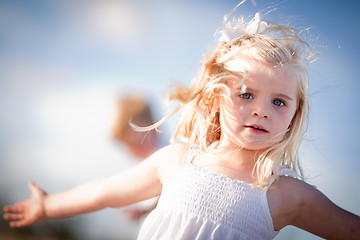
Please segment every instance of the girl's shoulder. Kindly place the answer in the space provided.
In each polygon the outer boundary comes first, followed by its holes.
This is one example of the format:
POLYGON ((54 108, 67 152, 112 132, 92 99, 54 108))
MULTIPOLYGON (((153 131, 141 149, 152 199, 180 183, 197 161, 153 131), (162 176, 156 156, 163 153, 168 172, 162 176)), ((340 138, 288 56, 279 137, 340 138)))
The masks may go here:
POLYGON ((186 155, 186 144, 182 142, 176 142, 178 141, 174 142, 173 142, 161 148, 152 155, 158 159, 156 160, 160 163, 158 164, 165 164, 169 162, 180 162, 181 158, 185 153, 186 155))
POLYGON ((186 144, 181 142, 174 142, 160 149, 156 152, 154 153, 152 157, 153 157, 158 170, 158 174, 159 178, 162 183, 174 175, 178 170, 181 166, 182 161, 185 156, 186 152, 186 144))
POLYGON ((279 179, 270 186, 267 193, 268 203, 274 225, 274 230, 279 230, 288 225, 289 220, 292 216, 298 207, 301 201, 301 194, 299 194, 305 187, 306 183, 298 179, 292 177, 286 176, 280 176, 279 179))
POLYGON ((322 204, 318 202, 323 198, 319 196, 324 195, 313 186, 303 181, 293 177, 287 176, 280 176, 278 181, 273 184, 268 190, 267 195, 269 207, 273 219, 275 230, 279 230, 284 227, 288 225, 294 225, 292 221, 298 217, 300 213, 317 206, 322 204))

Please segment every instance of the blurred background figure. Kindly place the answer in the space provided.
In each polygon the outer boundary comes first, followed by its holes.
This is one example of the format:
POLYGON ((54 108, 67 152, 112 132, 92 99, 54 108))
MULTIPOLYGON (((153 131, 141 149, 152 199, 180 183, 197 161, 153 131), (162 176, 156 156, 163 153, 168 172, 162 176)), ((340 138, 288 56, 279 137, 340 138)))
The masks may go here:
POLYGON ((112 126, 112 135, 114 139, 125 145, 132 154, 137 157, 141 160, 147 157, 156 150, 158 146, 157 142, 158 138, 156 131, 151 131, 147 133, 143 133, 134 131, 128 123, 131 122, 139 126, 148 126, 154 123, 153 117, 151 111, 150 106, 147 101, 143 98, 138 96, 130 96, 120 97, 117 102, 115 108, 114 120, 112 126))

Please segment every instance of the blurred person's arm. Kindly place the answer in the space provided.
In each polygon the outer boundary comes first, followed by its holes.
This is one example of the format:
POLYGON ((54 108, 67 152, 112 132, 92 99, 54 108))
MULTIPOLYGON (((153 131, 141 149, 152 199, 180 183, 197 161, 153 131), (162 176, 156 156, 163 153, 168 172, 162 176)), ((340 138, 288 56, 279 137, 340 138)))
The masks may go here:
POLYGON ((159 195, 161 191, 162 185, 161 179, 164 175, 168 175, 168 171, 159 171, 159 164, 166 162, 165 166, 170 167, 169 164, 174 163, 179 161, 169 161, 169 156, 178 156, 181 154, 172 154, 180 148, 170 145, 155 153, 135 167, 110 177, 92 181, 79 186, 67 191, 55 194, 47 194, 35 185, 30 182, 31 198, 11 206, 4 206, 4 219, 10 221, 10 227, 24 227, 51 218, 62 218, 96 211, 108 207, 121 207, 147 199, 159 195))

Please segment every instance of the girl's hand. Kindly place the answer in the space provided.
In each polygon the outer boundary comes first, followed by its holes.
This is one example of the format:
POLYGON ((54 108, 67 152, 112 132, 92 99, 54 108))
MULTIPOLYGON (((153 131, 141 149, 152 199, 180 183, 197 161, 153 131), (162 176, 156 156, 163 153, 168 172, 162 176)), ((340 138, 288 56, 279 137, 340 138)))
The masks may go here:
POLYGON ((33 183, 29 183, 29 188, 31 192, 31 197, 28 199, 10 206, 4 206, 4 220, 10 221, 9 225, 15 228, 28 226, 47 219, 45 212, 44 204, 45 198, 47 194, 33 183))

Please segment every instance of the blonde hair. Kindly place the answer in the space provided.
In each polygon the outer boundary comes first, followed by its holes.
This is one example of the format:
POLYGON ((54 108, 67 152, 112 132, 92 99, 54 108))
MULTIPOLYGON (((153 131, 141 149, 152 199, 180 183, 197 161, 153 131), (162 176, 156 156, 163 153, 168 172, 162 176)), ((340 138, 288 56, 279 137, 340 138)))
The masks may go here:
MULTIPOLYGON (((287 67, 285 71, 292 71, 298 80, 298 91, 297 108, 288 130, 281 142, 265 150, 257 160, 254 170, 260 186, 264 187, 269 186, 272 175, 278 178, 280 166, 286 166, 295 170, 302 177, 302 172, 298 162, 299 150, 305 128, 305 122, 308 110, 308 76, 306 65, 314 57, 308 44, 301 40, 298 33, 291 27, 268 22, 268 26, 264 32, 260 33, 243 34, 230 43, 221 40, 215 50, 205 56, 200 70, 189 87, 175 85, 169 93, 168 98, 173 101, 177 100, 181 102, 181 106, 173 111, 175 112, 183 107, 183 115, 173 136, 174 140, 187 138, 188 150, 195 146, 202 151, 207 151, 209 146, 219 140, 221 135, 220 115, 219 111, 220 97, 230 97, 228 83, 240 77, 239 85, 243 83, 251 71, 247 66, 247 61, 254 61, 269 67, 287 67)), ((150 127, 156 128, 162 121, 150 127)), ((169 117, 172 113, 163 119, 163 122, 169 117)))

